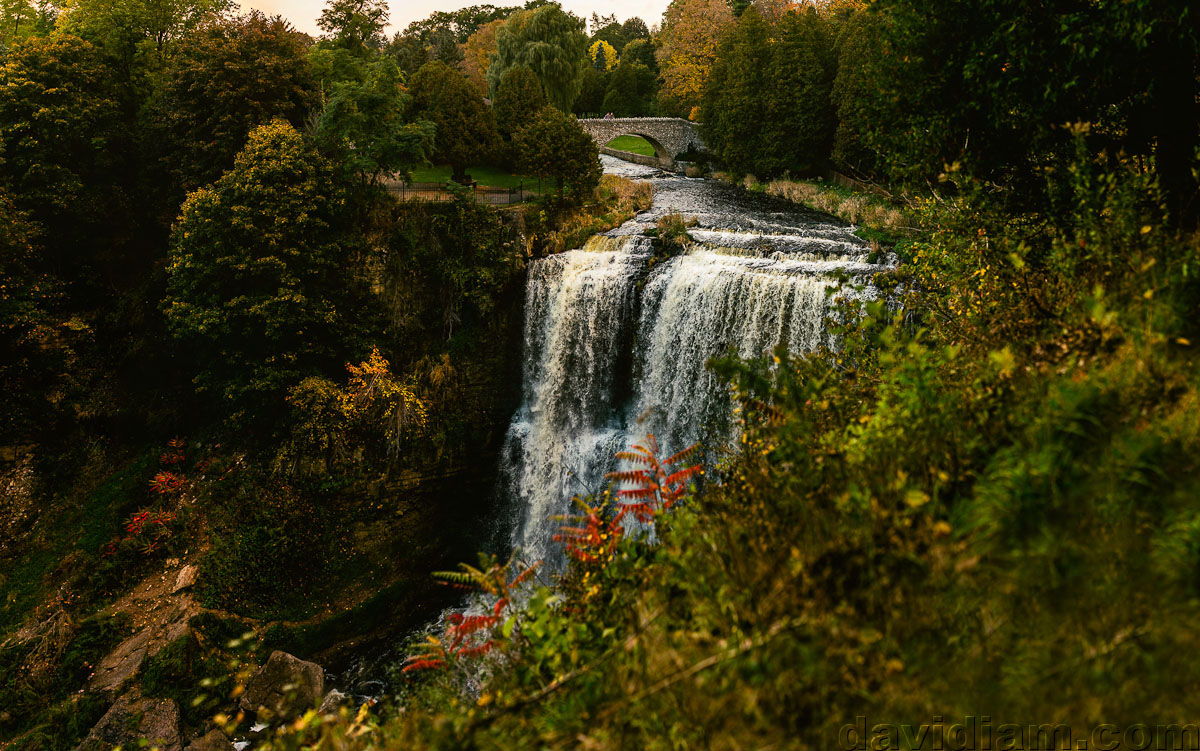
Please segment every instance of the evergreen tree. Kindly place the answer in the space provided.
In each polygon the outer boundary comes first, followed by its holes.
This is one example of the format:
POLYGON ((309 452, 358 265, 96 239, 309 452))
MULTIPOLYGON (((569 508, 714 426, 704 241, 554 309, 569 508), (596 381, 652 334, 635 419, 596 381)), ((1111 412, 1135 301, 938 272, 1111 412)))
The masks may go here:
POLYGON ((528 126, 518 132, 516 139, 522 166, 531 174, 544 178, 554 178, 559 201, 564 200, 564 187, 569 187, 576 198, 588 194, 598 185, 602 172, 596 144, 575 118, 552 107, 544 107, 528 126))
POLYGON ((477 92, 460 72, 439 61, 433 61, 423 65, 409 84, 413 119, 430 121, 435 124, 434 159, 437 163, 452 165, 454 181, 465 184, 469 179, 465 169, 470 165, 494 156, 499 145, 492 113, 477 92))
POLYGON ((721 41, 704 95, 701 113, 705 142, 729 169, 737 173, 751 173, 759 168, 763 154, 771 150, 763 126, 770 112, 764 95, 770 88, 771 52, 766 24, 752 5, 747 8, 736 24, 721 41))
POLYGON ((580 91, 587 62, 588 39, 585 33, 583 20, 562 10, 556 3, 530 11, 522 11, 515 14, 497 31, 497 51, 486 76, 493 99, 504 72, 515 66, 527 66, 538 76, 548 101, 563 112, 569 112, 580 91))
POLYGON ((584 72, 580 92, 572 109, 575 114, 581 117, 596 117, 602 114, 603 100, 606 94, 608 82, 612 74, 600 72, 591 66, 587 66, 584 72))
POLYGON ((827 165, 836 122, 836 115, 831 99, 833 79, 836 72, 832 38, 826 21, 811 7, 799 12, 788 12, 778 25, 778 40, 772 47, 768 101, 768 115, 763 127, 762 150, 757 171, 761 174, 777 174, 786 171, 803 174, 818 173, 827 165))
POLYGON ((657 92, 657 76, 645 66, 635 62, 627 63, 623 62, 612 75, 603 102, 602 109, 619 117, 643 117, 651 113, 655 96, 657 92))
POLYGON ((521 129, 530 123, 547 104, 545 96, 540 83, 532 71, 522 65, 506 71, 498 87, 492 109, 499 133, 507 138, 511 138, 521 129))
POLYGON ((856 12, 851 15, 842 26, 839 34, 837 71, 831 94, 836 111, 837 122, 832 152, 832 157, 837 166, 853 174, 875 177, 879 176, 880 158, 871 144, 871 130, 882 123, 879 83, 885 76, 879 69, 883 64, 884 53, 879 15, 865 12, 856 12))

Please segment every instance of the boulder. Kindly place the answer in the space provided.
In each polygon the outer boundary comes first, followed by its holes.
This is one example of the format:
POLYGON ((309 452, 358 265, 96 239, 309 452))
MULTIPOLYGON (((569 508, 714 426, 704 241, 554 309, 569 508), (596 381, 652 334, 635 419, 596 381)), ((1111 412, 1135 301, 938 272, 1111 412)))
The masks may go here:
POLYGON ((136 690, 121 696, 93 728, 87 737, 78 747, 78 751, 108 751, 118 746, 125 748, 139 748, 144 740, 146 748, 156 748, 160 751, 182 751, 179 727, 179 708, 174 700, 142 697, 136 690))
POLYGON ((189 564, 181 569, 178 574, 172 589, 172 593, 177 593, 194 585, 196 581, 198 573, 198 566, 195 564, 189 564))
POLYGON ((277 650, 271 654, 266 664, 261 667, 248 682, 241 699, 241 708, 269 718, 291 718, 318 706, 324 696, 324 670, 317 664, 301 660, 290 654, 277 650))
POLYGON ((186 748, 185 751, 234 751, 234 745, 222 731, 215 727, 206 734, 193 740, 186 748))

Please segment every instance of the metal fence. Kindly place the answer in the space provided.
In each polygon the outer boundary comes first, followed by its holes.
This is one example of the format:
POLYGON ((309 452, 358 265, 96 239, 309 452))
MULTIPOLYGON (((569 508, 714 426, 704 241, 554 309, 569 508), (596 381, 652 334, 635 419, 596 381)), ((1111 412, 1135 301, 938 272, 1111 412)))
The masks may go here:
MULTIPOLYGON (((454 200, 454 194, 448 191, 444 183, 416 182, 408 184, 396 182, 386 186, 389 193, 403 201, 414 200, 434 202, 447 202, 454 200)), ((510 205, 522 203, 534 197, 539 193, 525 189, 522 182, 519 187, 509 188, 482 186, 477 184, 470 189, 470 194, 475 201, 490 205, 510 205)))

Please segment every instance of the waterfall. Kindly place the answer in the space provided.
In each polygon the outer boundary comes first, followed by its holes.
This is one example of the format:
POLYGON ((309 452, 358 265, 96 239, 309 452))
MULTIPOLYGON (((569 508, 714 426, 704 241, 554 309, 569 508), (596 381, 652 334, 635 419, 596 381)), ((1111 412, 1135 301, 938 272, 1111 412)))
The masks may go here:
POLYGON ((732 439, 732 402, 724 384, 705 366, 711 357, 733 352, 744 359, 769 355, 778 345, 800 354, 830 341, 824 325, 837 284, 834 272, 862 275, 883 267, 867 262, 869 251, 850 229, 804 210, 781 211, 777 203, 747 205, 747 201, 769 202, 709 182, 660 177, 655 182, 655 203, 650 212, 612 233, 593 237, 586 246, 531 263, 525 301, 523 403, 510 425, 501 475, 518 517, 514 541, 527 558, 559 562, 563 558, 552 538, 560 523, 553 517, 570 513, 572 496, 603 490, 605 474, 614 468, 613 454, 652 431, 665 452, 673 452, 700 440, 711 446, 732 439), (658 215, 680 210, 700 222, 691 233, 697 243, 687 253, 655 264, 653 240, 644 234, 658 215))

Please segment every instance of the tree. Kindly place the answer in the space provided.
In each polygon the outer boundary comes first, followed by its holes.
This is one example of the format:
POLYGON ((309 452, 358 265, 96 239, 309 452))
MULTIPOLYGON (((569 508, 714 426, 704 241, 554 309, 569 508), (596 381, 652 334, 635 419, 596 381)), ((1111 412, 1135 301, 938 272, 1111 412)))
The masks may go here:
POLYGON ((644 65, 634 62, 627 63, 623 62, 612 75, 603 103, 603 111, 612 113, 618 117, 641 117, 651 114, 654 99, 657 92, 657 78, 653 72, 644 65))
POLYGON ((1196 201, 1195 154, 1200 142, 1200 76, 1200 35, 1191 4, 1144 1, 1084 3, 1061 0, 1031 6, 1014 0, 990 0, 976 4, 967 15, 952 1, 882 0, 868 11, 879 14, 890 59, 900 60, 880 83, 883 104, 891 103, 892 122, 873 136, 879 148, 894 156, 891 165, 895 178, 923 182, 943 174, 945 164, 959 164, 958 176, 1002 186, 1011 211, 1041 211, 1049 200, 1047 175, 1067 179, 1070 164, 1078 158, 1076 129, 1046 126, 1087 123, 1086 149, 1095 156, 1151 159, 1176 221, 1191 223, 1200 215, 1200 201, 1196 201))
POLYGON ((522 165, 531 173, 539 177, 555 179, 559 202, 564 199, 564 187, 569 186, 573 195, 577 197, 587 194, 598 185, 602 171, 595 143, 575 118, 552 107, 545 107, 516 137, 522 165))
POLYGON ((181 42, 166 78, 158 111, 170 141, 170 161, 185 190, 191 190, 214 180, 232 165, 234 157, 242 148, 251 129, 280 117, 299 127, 318 101, 318 93, 303 39, 285 20, 254 12, 233 21, 207 27, 181 42))
POLYGON ((103 53, 90 43, 73 36, 62 34, 46 37, 33 37, 18 43, 0 59, 0 188, 6 190, 15 204, 43 229, 42 244, 60 273, 87 275, 96 271, 91 265, 102 248, 100 239, 122 231, 127 199, 113 178, 119 169, 124 134, 120 114, 121 99, 103 53))
POLYGON ((460 72, 438 61, 433 61, 421 67, 410 83, 409 90, 412 96, 411 110, 414 119, 427 120, 436 125, 434 161, 451 165, 455 182, 464 183, 468 182, 467 167, 494 154, 498 144, 492 114, 483 100, 460 72))
POLYGON ((763 126, 769 116, 765 97, 770 88, 771 50, 769 45, 767 26, 752 5, 747 9, 721 42, 704 95, 701 113, 705 142, 730 170, 742 174, 754 172, 773 145, 768 142, 763 126))
POLYGON ((462 68, 469 81, 476 87, 481 96, 487 97, 489 93, 487 75, 491 57, 497 50, 496 34, 500 26, 504 25, 504 19, 498 19, 481 27, 466 40, 462 68))
POLYGON ((657 74, 659 66, 656 54, 656 46, 650 38, 638 38, 628 43, 620 52, 620 61, 625 62, 640 63, 657 74))
POLYGON ((132 49, 143 43, 150 43, 156 52, 163 53, 167 46, 182 39, 205 24, 219 21, 231 11, 234 5, 230 0, 76 0, 65 5, 58 23, 60 28, 103 45, 111 52, 121 51, 124 56, 132 55, 132 49))
POLYGON ((362 184, 374 187, 382 175, 398 174, 406 177, 414 166, 425 163, 433 150, 435 125, 426 121, 412 123, 404 119, 409 97, 400 86, 399 72, 393 60, 384 57, 369 67, 364 82, 347 81, 336 84, 331 97, 317 121, 316 140, 323 152, 330 160, 356 175, 362 184))
POLYGON ((538 76, 550 104, 568 113, 580 91, 586 62, 587 40, 582 19, 565 12, 556 3, 530 11, 522 11, 515 14, 497 31, 497 52, 488 71, 489 89, 493 97, 505 70, 520 65, 528 67, 538 76))
POLYGON ((800 12, 789 12, 777 23, 777 42, 773 45, 770 72, 770 87, 767 93, 768 109, 763 142, 764 150, 757 169, 760 174, 777 174, 787 171, 800 174, 821 173, 828 163, 837 116, 830 97, 836 69, 832 38, 826 21, 812 7, 800 12))
POLYGON ((366 48, 382 48, 384 41, 382 30, 387 26, 389 15, 387 0, 329 0, 317 22, 319 28, 339 43, 351 49, 358 50, 366 48))
POLYGON ((54 8, 47 0, 39 0, 36 4, 30 0, 0 0, 0 44, 11 45, 17 41, 31 36, 46 34, 53 30, 56 19, 54 8))
POLYGON ((73 377, 77 357, 72 341, 84 327, 57 320, 53 313, 62 300, 62 285, 55 277, 47 273, 38 242, 38 229, 14 204, 6 193, 0 190, 0 385, 0 445, 11 445, 34 440, 54 422, 54 418, 67 404, 59 404, 73 377))
POLYGON ((497 129, 501 135, 510 138, 530 123, 533 119, 547 104, 545 96, 540 83, 532 71, 522 65, 506 71, 498 87, 492 110, 495 117, 497 129))
POLYGON ((832 157, 839 168, 854 174, 875 177, 880 177, 881 159, 871 144, 871 130, 879 124, 879 82, 886 79, 883 73, 877 69, 883 65, 884 53, 880 15, 860 11, 852 14, 842 26, 838 42, 838 65, 831 95, 836 111, 836 126, 832 157))
POLYGON ((418 37, 412 35, 396 33, 385 47, 385 53, 395 60, 404 79, 409 81, 419 68, 429 61, 429 53, 423 41, 418 37))
POLYGON ((602 73, 590 65, 585 68, 579 94, 572 109, 575 114, 581 117, 596 117, 602 113, 603 102, 612 73, 602 73))
POLYGON ((640 39, 650 39, 651 35, 649 30, 644 20, 639 17, 634 16, 626 20, 622 25, 622 34, 625 45, 640 39))
POLYGON ((616 49, 606 41, 602 40, 597 40, 589 47, 588 54, 593 66, 598 70, 602 72, 607 72, 612 70, 617 64, 618 57, 616 49))
POLYGON ((351 317, 348 255, 353 245, 331 165, 313 149, 291 125, 280 120, 255 128, 231 169, 212 185, 189 194, 172 237, 167 274, 167 296, 162 306, 172 335, 195 357, 197 387, 222 401, 235 417, 249 420, 250 412, 268 424, 274 413, 284 408, 283 395, 306 376, 335 370, 342 361, 351 317))
POLYGON ((725 0, 672 0, 665 13, 661 31, 659 35, 660 46, 658 56, 663 83, 659 93, 664 109, 685 116, 690 116, 693 109, 699 106, 716 54, 717 45, 722 33, 735 19, 725 0))

